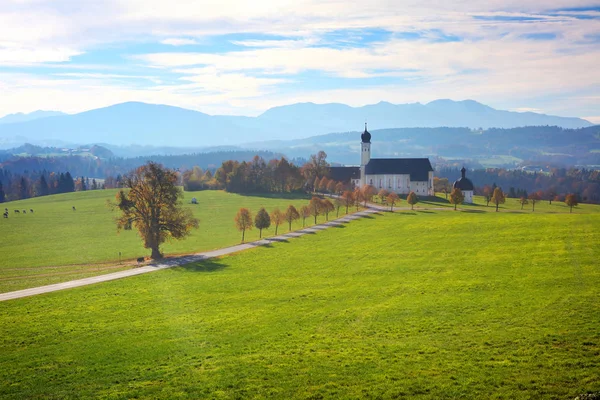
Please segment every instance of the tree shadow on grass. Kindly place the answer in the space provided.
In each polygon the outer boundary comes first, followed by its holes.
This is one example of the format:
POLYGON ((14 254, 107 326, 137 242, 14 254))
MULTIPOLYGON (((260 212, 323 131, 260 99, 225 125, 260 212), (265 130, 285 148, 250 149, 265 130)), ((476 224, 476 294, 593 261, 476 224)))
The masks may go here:
POLYGON ((417 215, 417 213, 412 211, 400 211, 398 212, 394 212, 394 214, 399 215, 417 215))
POLYGON ((436 212, 424 210, 417 210, 418 214, 419 213, 434 214, 436 212))
POLYGON ((482 210, 456 210, 458 211, 468 213, 486 213, 486 211, 482 210))
POLYGON ((312 196, 305 193, 241 193, 240 196, 249 197, 258 197, 274 199, 300 200, 301 199, 310 200, 312 196))
POLYGON ((174 270, 188 272, 215 272, 226 268, 226 265, 222 263, 217 259, 211 258, 183 265, 173 268, 174 270))

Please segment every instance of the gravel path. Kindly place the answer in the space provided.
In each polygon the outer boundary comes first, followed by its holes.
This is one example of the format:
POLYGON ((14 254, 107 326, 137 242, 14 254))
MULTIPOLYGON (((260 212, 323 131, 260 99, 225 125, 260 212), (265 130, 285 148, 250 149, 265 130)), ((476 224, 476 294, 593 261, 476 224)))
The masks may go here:
POLYGON ((230 254, 256 247, 270 244, 274 242, 288 241, 288 239, 318 232, 322 230, 358 219, 380 211, 380 207, 374 207, 369 209, 342 217, 322 224, 316 225, 296 231, 252 242, 237 245, 216 250, 178 257, 171 258, 156 263, 141 267, 113 273, 60 283, 10 292, 0 294, 0 301, 4 301, 67 289, 99 283, 157 271, 203 260, 230 254))

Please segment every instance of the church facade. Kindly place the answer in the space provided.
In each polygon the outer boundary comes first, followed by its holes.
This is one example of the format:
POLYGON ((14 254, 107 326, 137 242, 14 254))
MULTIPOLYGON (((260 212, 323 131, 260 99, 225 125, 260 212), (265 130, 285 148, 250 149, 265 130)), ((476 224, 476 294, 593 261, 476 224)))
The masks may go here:
POLYGON ((433 182, 433 169, 428 158, 371 158, 371 136, 365 123, 365 130, 361 136, 361 160, 360 167, 331 167, 332 179, 345 177, 350 179, 337 179, 340 180, 349 181, 359 188, 369 184, 379 190, 383 189, 400 194, 407 194, 412 191, 418 195, 427 196, 434 195, 433 182))

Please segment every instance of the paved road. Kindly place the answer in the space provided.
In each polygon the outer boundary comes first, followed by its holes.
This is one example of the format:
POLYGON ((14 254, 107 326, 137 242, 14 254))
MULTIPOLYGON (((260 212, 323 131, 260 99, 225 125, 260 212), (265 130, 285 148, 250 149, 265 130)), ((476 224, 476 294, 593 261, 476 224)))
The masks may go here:
POLYGON ((119 279, 152 272, 220 256, 227 255, 259 246, 267 245, 276 242, 286 241, 291 238, 299 237, 308 234, 315 233, 333 226, 338 226, 356 219, 358 219, 380 211, 375 208, 371 208, 363 211, 348 215, 338 219, 285 234, 256 241, 211 251, 167 259, 155 264, 151 264, 146 266, 113 273, 60 283, 5 293, 0 294, 0 301, 4 301, 83 286, 119 279))

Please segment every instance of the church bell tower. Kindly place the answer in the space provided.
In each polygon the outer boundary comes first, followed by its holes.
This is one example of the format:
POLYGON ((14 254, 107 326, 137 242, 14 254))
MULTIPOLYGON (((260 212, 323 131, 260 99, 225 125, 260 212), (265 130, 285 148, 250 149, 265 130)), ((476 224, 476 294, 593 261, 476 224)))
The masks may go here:
POLYGON ((365 121, 365 129, 361 136, 361 162, 360 166, 361 176, 361 187, 366 184, 366 165, 370 162, 371 144, 371 135, 367 129, 367 124, 365 121))

